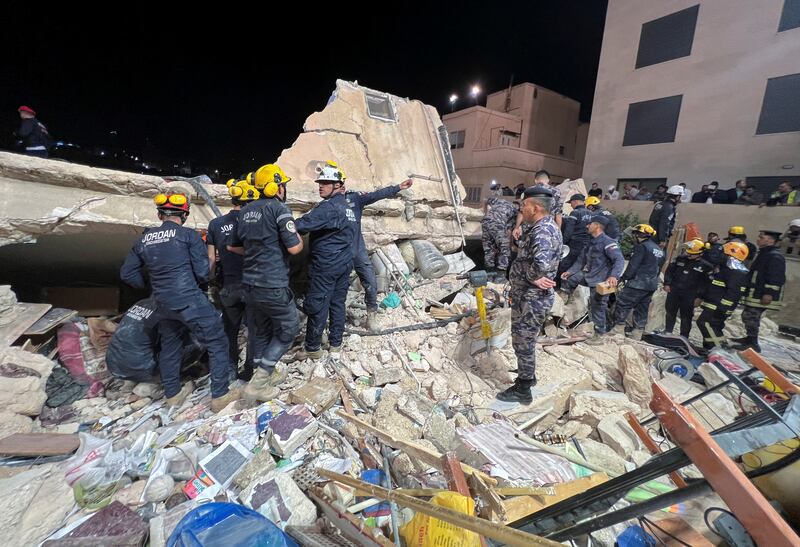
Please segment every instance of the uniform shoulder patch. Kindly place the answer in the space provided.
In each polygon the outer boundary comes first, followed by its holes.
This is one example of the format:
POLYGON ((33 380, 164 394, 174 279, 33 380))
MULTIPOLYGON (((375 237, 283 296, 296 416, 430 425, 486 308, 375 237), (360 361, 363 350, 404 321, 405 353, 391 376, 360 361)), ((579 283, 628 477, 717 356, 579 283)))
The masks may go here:
POLYGON ((287 221, 286 226, 287 231, 291 232, 292 233, 296 233, 296 229, 295 224, 293 220, 289 220, 291 221, 287 221))

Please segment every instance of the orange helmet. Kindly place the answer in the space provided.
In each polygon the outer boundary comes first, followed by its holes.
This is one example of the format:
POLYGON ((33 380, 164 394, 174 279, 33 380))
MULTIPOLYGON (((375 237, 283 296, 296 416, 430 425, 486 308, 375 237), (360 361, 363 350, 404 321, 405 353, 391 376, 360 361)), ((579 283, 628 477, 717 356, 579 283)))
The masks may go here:
POLYGON ((742 261, 746 260, 749 252, 748 248, 746 244, 739 241, 731 241, 723 245, 723 250, 725 254, 732 257, 742 261))

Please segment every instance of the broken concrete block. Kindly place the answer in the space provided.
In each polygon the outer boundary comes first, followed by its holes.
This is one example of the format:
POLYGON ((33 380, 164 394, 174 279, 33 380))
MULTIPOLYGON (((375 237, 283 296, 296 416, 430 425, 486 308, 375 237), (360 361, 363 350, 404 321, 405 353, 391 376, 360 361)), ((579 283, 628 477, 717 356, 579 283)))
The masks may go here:
POLYGON ((0 411, 0 440, 16 433, 20 433, 24 434, 31 433, 33 429, 33 421, 30 417, 6 411, 0 411))
POLYGON ((4 538, 4 544, 8 547, 25 547, 38 544, 61 526, 63 521, 71 512, 75 503, 72 490, 64 479, 62 470, 55 464, 42 464, 11 477, 0 480, 0 529, 4 538))
POLYGON ((440 376, 435 376, 432 381, 428 389, 428 391, 432 399, 437 402, 447 399, 449 392, 449 386, 447 380, 440 376))
MULTIPOLYGON (((441 372, 443 366, 443 362, 444 356, 442 350, 438 347, 431 344, 431 348, 424 352, 424 357, 428 362, 432 371, 436 372, 441 372)), ((432 338, 428 341, 432 340, 435 338, 432 338)))
POLYGON ((271 470, 260 476, 255 477, 252 483, 244 490, 240 496, 245 505, 257 511, 284 530, 288 526, 310 526, 315 522, 317 515, 315 506, 303 493, 291 477, 286 473, 275 470, 271 470))
POLYGON ((314 415, 318 415, 332 406, 340 396, 341 383, 325 378, 314 378, 289 394, 289 404, 303 404, 308 405, 314 415))
POLYGON ((119 502, 113 502, 101 509, 68 533, 62 538, 47 541, 42 545, 50 547, 71 547, 75 545, 142 545, 148 535, 149 527, 142 517, 138 514, 119 502))
POLYGON ((146 397, 152 399, 158 399, 162 397, 164 393, 163 388, 160 384, 145 382, 143 382, 136 385, 133 389, 134 394, 140 397, 146 397))
POLYGON ((274 452, 280 456, 285 457, 289 456, 306 441, 314 435, 318 428, 318 424, 308 409, 302 405, 296 405, 286 409, 286 411, 270 421, 268 428, 268 439, 269 445, 274 452))
POLYGON ((399 413, 396 409, 399 399, 398 395, 384 388, 380 401, 373 411, 372 422, 373 425, 396 439, 408 441, 416 440, 421 438, 421 432, 420 428, 416 426, 412 420, 399 413))
POLYGON ((433 411, 423 428, 423 438, 432 442, 437 448, 438 452, 445 453, 454 450, 458 442, 455 425, 450 421, 448 421, 444 415, 438 412, 433 411))
MULTIPOLYGON (((598 466, 607 471, 613 474, 624 474, 627 470, 625 463, 625 459, 618 455, 613 449, 606 445, 589 438, 578 440, 578 442, 588 462, 598 466)), ((569 453, 580 456, 572 443, 567 443, 567 449, 569 453)))
POLYGON ((553 426, 553 433, 563 435, 568 438, 574 437, 580 439, 587 438, 594 432, 594 428, 584 423, 577 420, 570 420, 563 424, 553 426))
POLYGON ((234 478, 234 483, 238 488, 243 490, 254 481, 256 477, 276 468, 276 463, 269 450, 259 450, 254 456, 234 478))
POLYGON ((46 400, 45 386, 54 366, 54 362, 44 356, 23 350, 19 347, 11 346, 0 351, 0 410, 31 416, 39 415, 46 400))
POLYGON ((630 454, 629 460, 636 464, 637 467, 641 467, 650 460, 653 456, 649 451, 645 450, 636 450, 630 454))
POLYGON ((622 374, 625 393, 631 401, 638 404, 643 407, 647 408, 652 398, 652 382, 649 365, 645 362, 635 348, 629 345, 621 345, 619 348, 619 364, 622 374))
POLYGON ((391 368, 377 368, 373 371, 372 380, 373 386, 383 386, 387 384, 400 382, 402 378, 402 369, 398 367, 393 367, 391 368))
POLYGON ((595 391, 583 390, 574 392, 571 397, 569 415, 570 419, 579 420, 593 427, 597 426, 603 417, 613 414, 622 414, 629 411, 636 412, 640 411, 640 407, 628 399, 624 393, 605 391, 595 391))
POLYGON ((130 507, 137 507, 142 504, 141 499, 148 481, 142 480, 137 480, 127 487, 117 492, 111 501, 118 501, 123 504, 130 507))
POLYGON ((614 450, 617 454, 626 459, 629 459, 632 453, 638 450, 642 450, 646 448, 634 431, 623 416, 614 414, 606 416, 601 419, 597 426, 597 430, 603 442, 614 450))
POLYGON ((391 350, 381 350, 379 353, 379 359, 381 363, 386 364, 390 363, 393 360, 394 354, 391 350))

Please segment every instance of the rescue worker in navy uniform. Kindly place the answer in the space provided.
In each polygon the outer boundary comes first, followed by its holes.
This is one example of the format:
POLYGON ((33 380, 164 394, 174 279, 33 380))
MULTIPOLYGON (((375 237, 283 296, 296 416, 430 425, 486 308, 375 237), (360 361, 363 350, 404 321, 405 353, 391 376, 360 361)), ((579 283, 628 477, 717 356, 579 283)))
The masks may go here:
POLYGON ((304 303, 305 312, 308 316, 304 351, 295 356, 299 359, 307 358, 318 359, 323 355, 321 347, 322 336, 326 323, 330 323, 328 335, 331 353, 338 353, 341 349, 346 314, 345 301, 349 284, 349 275, 352 268, 358 230, 356 214, 349 206, 344 193, 345 175, 334 162, 328 161, 320 170, 316 180, 319 185, 319 194, 323 201, 296 221, 297 231, 302 234, 309 233, 310 260, 309 272, 310 284, 304 303))
POLYGON ((748 258, 745 264, 748 268, 756 257, 758 250, 757 246, 748 240, 743 226, 731 226, 728 231, 728 235, 725 241, 739 241, 746 244, 748 251, 748 258))
POLYGON ((786 281, 786 262, 777 245, 782 234, 778 231, 762 230, 757 238, 758 252, 751 266, 748 278, 748 284, 743 301, 744 307, 742 314, 742 320, 747 334, 744 338, 733 340, 739 344, 733 347, 740 350, 752 348, 760 354, 761 350, 758 339, 760 325, 763 314, 766 310, 780 310, 783 287, 786 281))
POLYGON ((633 309, 633 328, 629 336, 634 339, 639 340, 646 325, 652 296, 659 284, 659 272, 665 256, 664 252, 653 240, 656 234, 655 230, 649 224, 639 224, 633 227, 632 235, 636 243, 630 260, 621 278, 625 284, 618 294, 616 299, 615 320, 616 325, 611 332, 615 334, 625 334, 625 324, 629 314, 633 309))
POLYGON ((233 368, 232 377, 247 381, 253 376, 253 366, 251 346, 249 335, 243 373, 238 374, 239 352, 239 331, 246 312, 245 297, 242 286, 243 257, 239 254, 229 251, 227 247, 231 241, 232 234, 236 232, 240 211, 243 205, 257 198, 257 191, 244 181, 236 182, 232 179, 227 182, 233 206, 230 212, 209 222, 206 240, 211 274, 212 279, 216 277, 220 283, 219 297, 222 307, 222 317, 226 335, 229 341, 230 355, 233 368))
POLYGON ((585 204, 588 210, 594 215, 603 215, 607 220, 605 234, 612 239, 618 241, 621 233, 619 223, 614 214, 602 207, 600 198, 591 196, 585 199, 585 204))
POLYGON ((22 140, 22 144, 26 155, 34 156, 44 158, 48 158, 48 148, 51 142, 51 138, 46 126, 37 119, 35 111, 27 106, 19 106, 18 111, 21 119, 19 128, 15 134, 22 140))
POLYGON ((189 383, 181 389, 180 368, 183 349, 183 328, 186 327, 208 348, 212 402, 211 409, 216 413, 239 398, 238 390, 229 390, 230 353, 220 315, 198 286, 209 281, 209 267, 207 251, 201 237, 196 231, 183 226, 189 213, 189 201, 183 193, 159 194, 154 198, 162 225, 158 227, 146 229, 128 255, 121 269, 121 280, 136 288, 145 288, 145 279, 142 271, 145 266, 148 270, 153 295, 164 318, 158 326, 161 337, 161 351, 159 355, 159 367, 169 407, 181 405, 193 390, 189 383))
POLYGON ((746 289, 748 272, 743 263, 747 256, 748 250, 744 243, 737 241, 733 241, 723 244, 723 250, 728 259, 712 277, 710 283, 700 290, 694 305, 702 305, 703 309, 696 322, 703 336, 703 347, 708 350, 716 346, 722 346, 725 341, 723 331, 727 319, 736 308, 746 289))
POLYGON ((703 257, 704 260, 714 266, 715 268, 724 264, 727 258, 723 250, 723 246, 717 233, 709 231, 705 245, 705 251, 703 257))
POLYGON ((594 215, 588 226, 588 231, 592 239, 578 259, 568 270, 561 275, 563 281, 562 289, 570 293, 580 284, 590 287, 590 308, 592 320, 594 324, 594 336, 586 343, 595 344, 600 343, 600 337, 607 332, 606 319, 609 294, 602 295, 597 292, 596 287, 598 283, 604 282, 611 287, 616 287, 624 266, 624 258, 617 242, 604 233, 604 228, 610 223, 605 215, 594 215))
POLYGON ((365 291, 365 301, 367 312, 367 329, 374 333, 380 329, 377 320, 378 307, 377 300, 377 282, 372 263, 369 257, 361 229, 361 221, 364 208, 372 203, 395 196, 398 192, 412 187, 413 181, 409 179, 398 185, 393 185, 371 192, 365 193, 353 191, 345 191, 345 195, 348 205, 356 215, 357 227, 356 247, 353 266, 365 291))
POLYGON ((565 217, 562 226, 563 244, 569 246, 569 254, 563 259, 559 265, 559 275, 571 267, 589 242, 590 238, 587 227, 593 215, 585 206, 586 197, 581 194, 575 194, 570 197, 569 203, 572 209, 569 215, 565 217))
POLYGON ((678 257, 668 266, 665 272, 663 289, 667 294, 665 305, 666 318, 665 323, 665 333, 673 333, 678 314, 680 314, 680 335, 686 338, 690 335, 694 313, 695 301, 697 294, 709 281, 714 266, 702 258, 705 248, 704 242, 699 238, 684 243, 685 254, 678 257))
POLYGON ((296 255, 303 250, 303 243, 297 232, 293 216, 284 203, 286 198, 286 184, 291 180, 278 165, 267 164, 255 171, 251 178, 257 198, 241 209, 237 230, 232 236, 228 250, 244 255, 242 281, 246 304, 249 335, 251 341, 255 371, 244 392, 247 399, 262 401, 274 399, 279 394, 278 385, 284 381, 288 372, 279 360, 291 346, 300 329, 300 322, 292 291, 289 286, 289 255, 296 255))
POLYGON ((673 185, 667 190, 665 198, 655 204, 649 218, 648 224, 656 230, 656 235, 653 240, 662 248, 665 247, 674 229, 676 218, 676 208, 683 194, 683 188, 679 185, 673 185))
POLYGON ((510 278, 511 288, 510 295, 512 310, 512 343, 518 362, 518 376, 513 386, 495 396, 501 401, 528 404, 532 402, 531 387, 536 384, 535 367, 535 345, 542 326, 553 303, 555 282, 562 245, 561 233, 551 214, 553 194, 549 188, 539 186, 526 189, 522 197, 522 212, 531 228, 520 242, 518 255, 511 267, 510 278))
POLYGON ((482 233, 481 235, 486 271, 499 271, 503 272, 508 271, 511 254, 511 232, 518 212, 513 203, 498 196, 491 196, 486 200, 484 217, 481 222, 482 233))

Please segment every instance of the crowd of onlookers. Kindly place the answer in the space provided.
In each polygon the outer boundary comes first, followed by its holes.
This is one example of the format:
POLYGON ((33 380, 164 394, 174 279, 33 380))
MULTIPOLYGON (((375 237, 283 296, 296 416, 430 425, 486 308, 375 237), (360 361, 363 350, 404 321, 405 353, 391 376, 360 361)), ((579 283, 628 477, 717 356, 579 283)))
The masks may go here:
MULTIPOLYGON (((720 189, 717 180, 702 186, 701 190, 694 192, 686 187, 686 183, 679 183, 684 189, 681 201, 685 203, 702 203, 768 206, 800 206, 800 189, 792 187, 789 182, 781 182, 775 191, 766 196, 753 185, 749 185, 743 180, 738 180, 731 189, 720 189)), ((656 202, 664 199, 668 187, 664 184, 659 185, 654 191, 632 184, 625 184, 620 191, 614 186, 610 186, 604 193, 597 183, 592 183, 588 195, 608 200, 625 200, 648 201, 656 202)))

